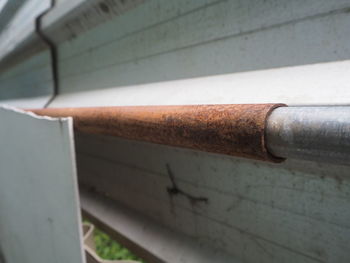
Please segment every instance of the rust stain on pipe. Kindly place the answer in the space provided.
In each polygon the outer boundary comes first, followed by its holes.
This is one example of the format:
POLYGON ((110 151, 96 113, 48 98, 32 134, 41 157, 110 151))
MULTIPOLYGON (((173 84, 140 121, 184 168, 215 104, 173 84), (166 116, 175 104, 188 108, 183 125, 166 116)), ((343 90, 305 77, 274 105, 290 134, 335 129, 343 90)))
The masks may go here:
POLYGON ((232 105, 192 105, 170 106, 132 106, 77 108, 58 108, 34 109, 28 110, 37 114, 55 117, 73 117, 75 129, 82 132, 115 136, 133 140, 138 140, 167 145, 187 148, 216 153, 242 157, 275 162, 284 160, 273 156, 268 151, 265 144, 265 128, 266 120, 272 110, 285 105, 281 104, 234 104, 232 105))

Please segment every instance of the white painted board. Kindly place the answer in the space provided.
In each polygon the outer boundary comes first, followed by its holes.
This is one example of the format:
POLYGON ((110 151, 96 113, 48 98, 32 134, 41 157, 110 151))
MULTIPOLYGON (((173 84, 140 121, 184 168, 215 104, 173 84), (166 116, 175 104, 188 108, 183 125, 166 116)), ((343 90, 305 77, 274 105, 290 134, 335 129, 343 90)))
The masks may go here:
POLYGON ((350 60, 335 62, 282 68, 205 77, 129 86, 117 87, 72 93, 59 94, 49 107, 77 107, 102 106, 149 105, 219 104, 264 103, 285 103, 289 105, 348 105, 350 92, 350 60))
POLYGON ((0 112, 0 237, 0 263, 85 263, 82 247, 81 222, 78 199, 72 124, 71 118, 57 119, 41 117, 15 110, 1 107, 0 112))
MULTIPOLYGON (((242 262, 236 260, 233 256, 223 252, 222 250, 215 250, 208 246, 201 244, 196 240, 178 232, 172 231, 146 217, 142 214, 132 210, 118 202, 114 202, 111 200, 86 189, 81 189, 81 201, 82 209, 87 217, 93 219, 92 221, 97 218, 97 226, 103 223, 103 229, 108 233, 110 228, 116 231, 115 237, 123 237, 125 243, 125 238, 130 248, 135 253, 139 252, 140 256, 148 262, 158 263, 162 262, 181 263, 235 263, 242 262), (148 250, 148 253, 143 252, 148 250)), ((119 263, 137 263, 136 261, 120 262, 119 263)), ((91 248, 86 248, 87 252, 91 255, 91 248)), ((109 263, 118 263, 114 261, 109 263)), ((96 261, 90 262, 95 263, 96 261)))
MULTIPOLYGON (((241 262, 254 263, 350 263, 350 179, 348 166, 330 165, 332 164, 288 160, 283 163, 275 164, 190 150, 104 136, 77 134, 76 139, 77 162, 80 184, 96 191, 150 218, 160 225, 166 226, 179 234, 183 234, 195 239, 197 243, 228 253, 241 262), (169 194, 168 187, 172 186, 169 170, 180 189, 194 197, 206 197, 209 202, 193 202, 181 194, 169 194)), ((156 243, 148 242, 149 250, 154 249, 156 243)))
MULTIPOLYGON (((313 64, 346 60, 350 58, 349 45, 350 27, 349 0, 309 0, 305 1, 269 0, 263 2, 255 0, 224 1, 220 0, 184 0, 172 1, 150 0, 119 16, 115 16, 109 21, 80 34, 70 40, 57 45, 59 65, 60 94, 93 90, 97 90, 134 85, 216 75, 313 64)), ((87 19, 79 18, 77 24, 85 24, 87 19)), ((50 36, 61 34, 53 31, 50 36)), ((246 87, 240 87, 239 91, 243 91, 246 87)))
POLYGON ((1 103, 15 107, 32 108, 39 108, 44 107, 51 97, 54 89, 53 76, 51 66, 51 56, 49 50, 46 50, 27 59, 21 63, 7 69, 7 70, 0 73, 0 97, 1 103))

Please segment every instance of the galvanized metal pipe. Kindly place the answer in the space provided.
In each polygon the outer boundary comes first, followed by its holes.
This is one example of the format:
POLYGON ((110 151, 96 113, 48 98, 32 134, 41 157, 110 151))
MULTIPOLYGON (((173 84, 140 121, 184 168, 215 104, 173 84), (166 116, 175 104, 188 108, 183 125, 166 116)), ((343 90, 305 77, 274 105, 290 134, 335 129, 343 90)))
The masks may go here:
POLYGON ((266 129, 266 144, 269 152, 276 156, 287 158, 310 160, 350 165, 350 106, 333 106, 313 107, 283 107, 275 109, 268 118, 266 129))

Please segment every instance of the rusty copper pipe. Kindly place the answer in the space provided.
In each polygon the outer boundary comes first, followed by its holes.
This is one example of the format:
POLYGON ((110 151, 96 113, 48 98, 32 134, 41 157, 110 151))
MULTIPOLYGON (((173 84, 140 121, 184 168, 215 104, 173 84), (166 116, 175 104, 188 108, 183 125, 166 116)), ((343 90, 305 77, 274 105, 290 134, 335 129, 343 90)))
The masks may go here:
POLYGON ((57 108, 35 109, 28 110, 40 115, 55 117, 74 117, 74 128, 78 131, 94 134, 110 135, 124 138, 193 149, 209 152, 275 162, 283 161, 283 159, 275 157, 268 152, 265 141, 265 132, 266 120, 273 109, 286 105, 278 104, 239 104, 235 105, 196 105, 174 106, 134 106, 112 107, 74 108, 57 108))

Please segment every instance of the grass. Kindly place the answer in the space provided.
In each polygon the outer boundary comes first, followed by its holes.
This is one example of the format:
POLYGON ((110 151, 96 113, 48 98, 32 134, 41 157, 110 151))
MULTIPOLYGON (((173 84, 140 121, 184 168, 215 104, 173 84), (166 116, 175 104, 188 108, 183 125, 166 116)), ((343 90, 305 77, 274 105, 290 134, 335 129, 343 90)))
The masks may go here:
POLYGON ((133 260, 138 261, 143 263, 147 263, 146 262, 139 258, 126 248, 121 245, 115 241, 111 239, 112 238, 105 233, 95 228, 94 234, 94 238, 96 246, 96 251, 99 256, 104 259, 109 260, 133 260))

